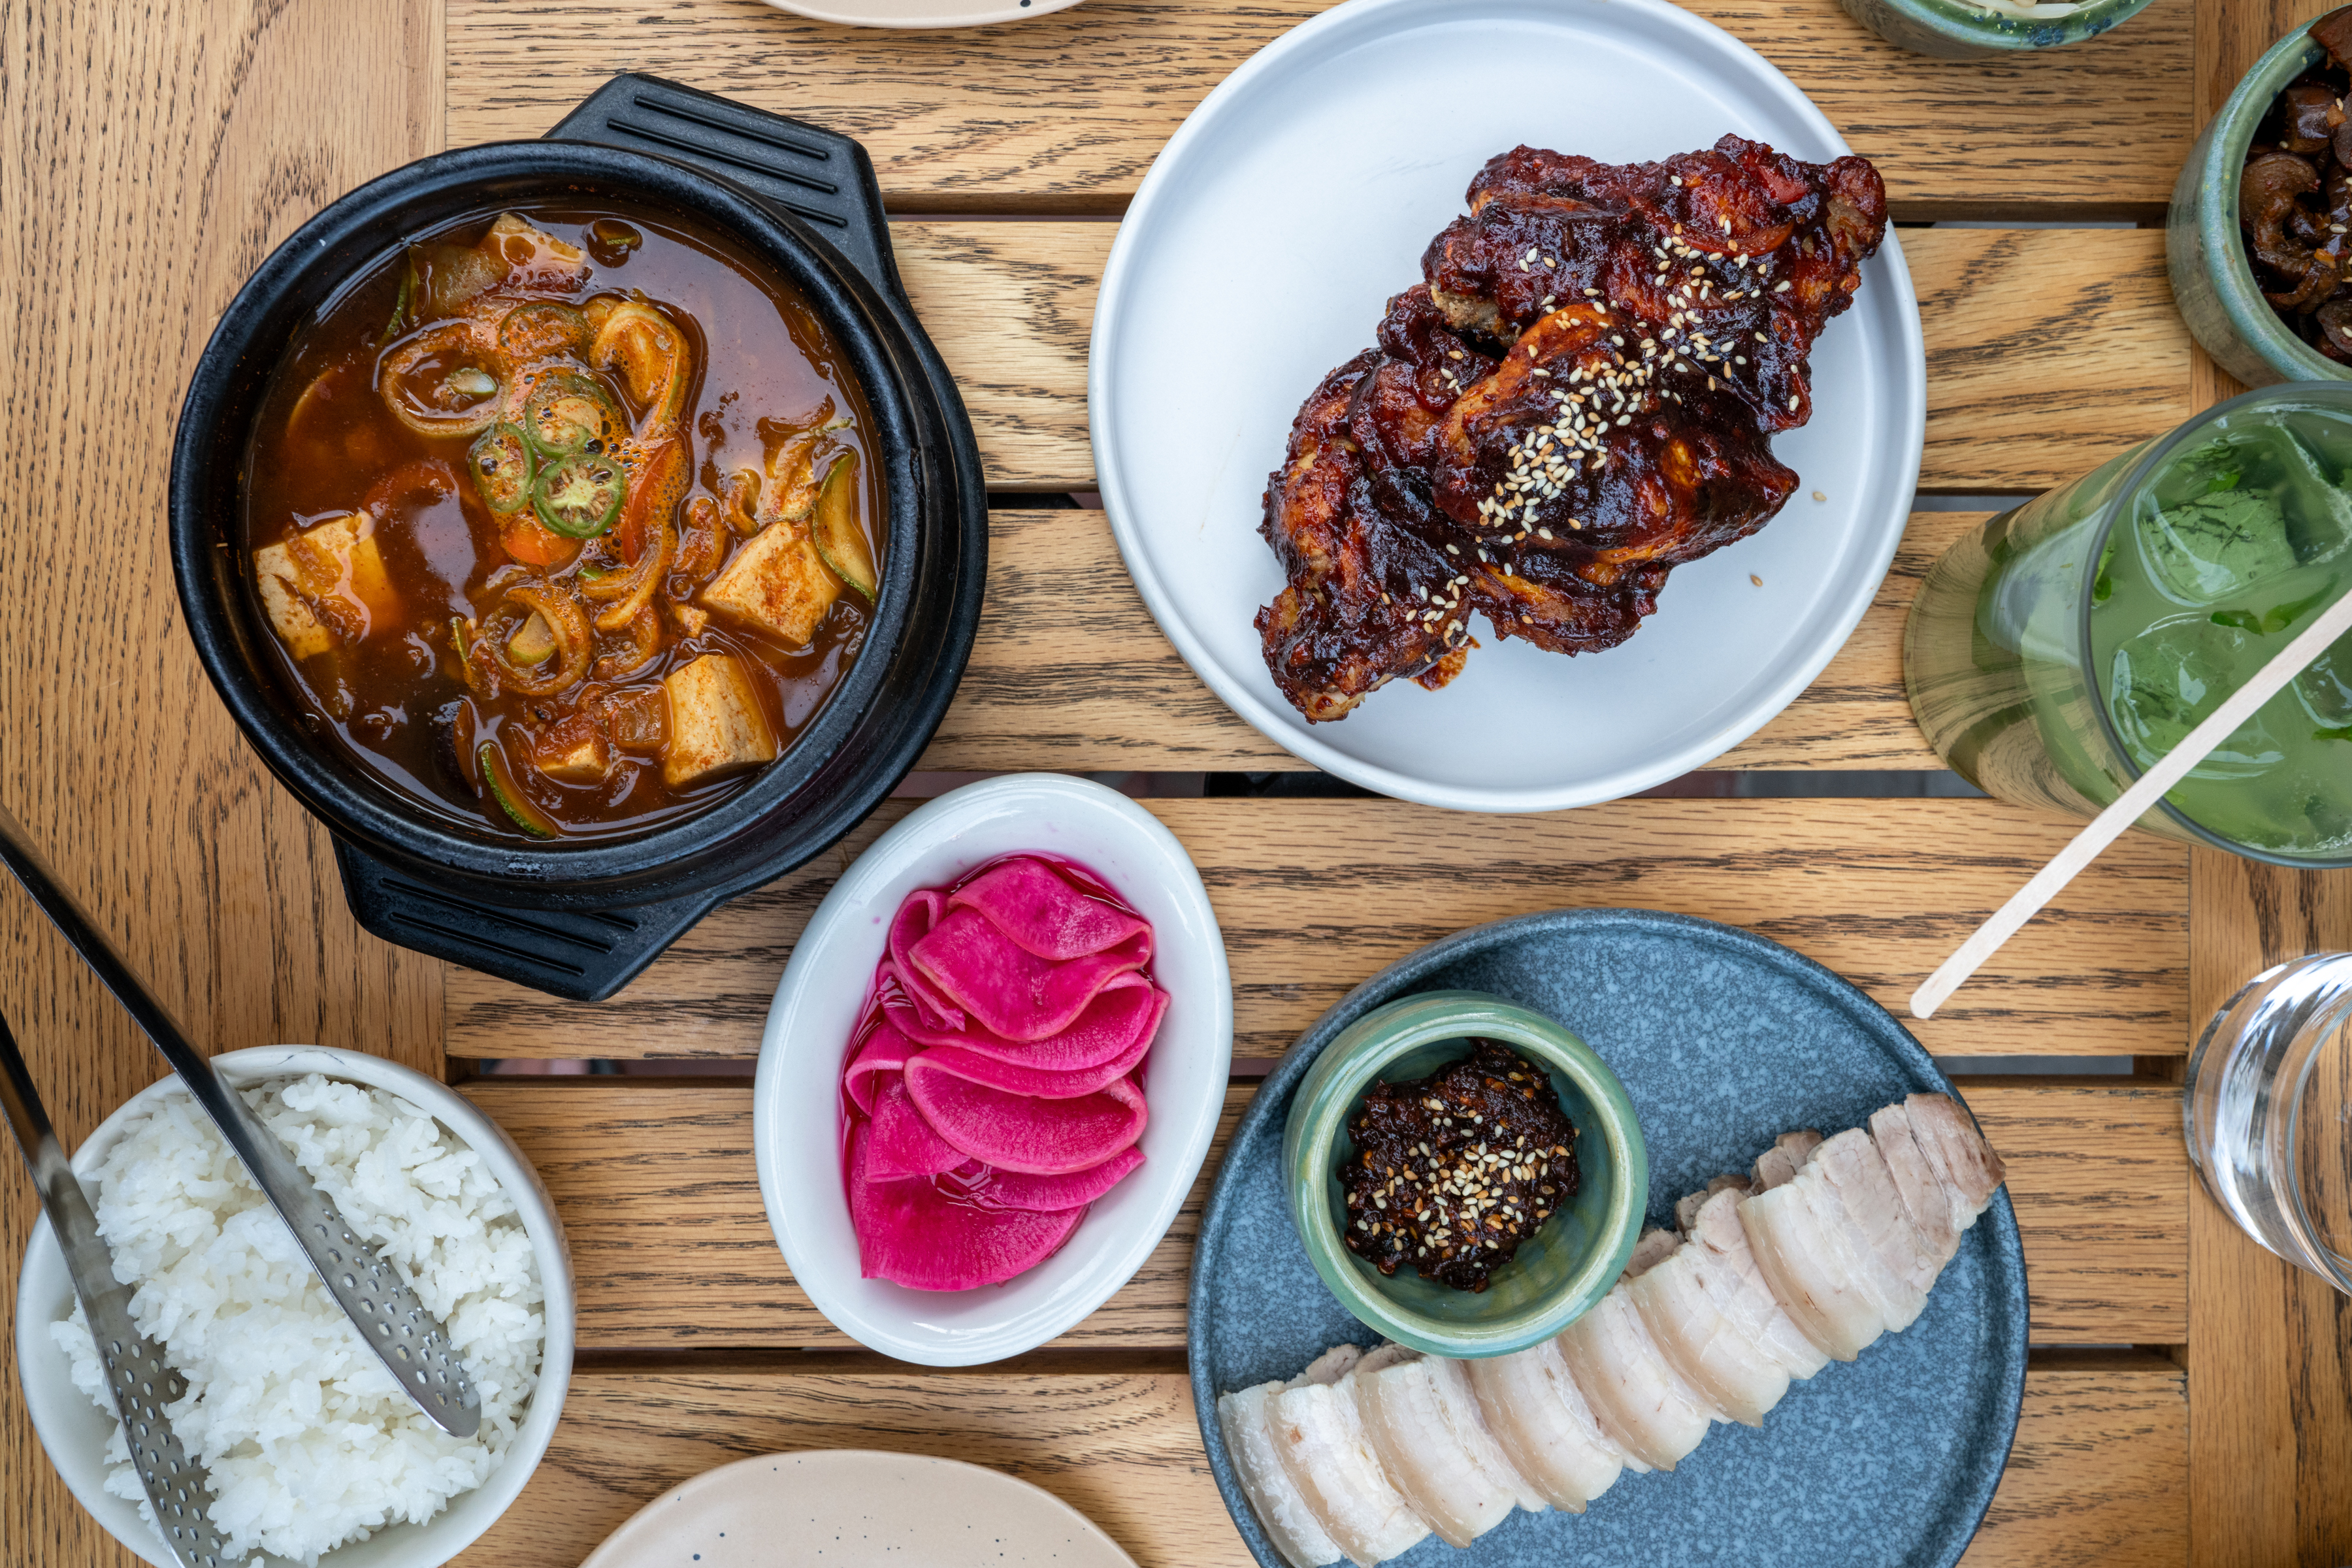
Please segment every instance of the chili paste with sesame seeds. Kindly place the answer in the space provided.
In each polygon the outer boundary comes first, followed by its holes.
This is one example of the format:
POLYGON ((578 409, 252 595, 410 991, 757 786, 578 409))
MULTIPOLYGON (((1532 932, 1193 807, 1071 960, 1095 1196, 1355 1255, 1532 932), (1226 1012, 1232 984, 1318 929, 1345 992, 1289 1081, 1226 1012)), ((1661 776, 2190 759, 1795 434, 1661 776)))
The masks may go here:
POLYGON ((1546 1069, 1492 1040, 1476 1039, 1469 1056, 1423 1079, 1394 1083, 1376 1081, 1347 1128, 1356 1149, 1340 1172, 1349 1216, 1344 1237, 1349 1249, 1389 1276, 1404 1263, 1454 1289, 1475 1292, 1578 1191, 1575 1131, 1546 1069))

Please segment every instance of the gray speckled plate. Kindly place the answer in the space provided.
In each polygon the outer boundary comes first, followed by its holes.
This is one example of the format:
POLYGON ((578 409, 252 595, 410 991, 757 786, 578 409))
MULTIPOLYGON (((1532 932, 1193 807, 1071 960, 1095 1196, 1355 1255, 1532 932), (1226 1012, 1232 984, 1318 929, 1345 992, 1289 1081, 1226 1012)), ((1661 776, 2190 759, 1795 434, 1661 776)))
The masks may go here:
MULTIPOLYGON (((1403 994, 1450 987, 1489 992, 1548 1014, 1584 1038, 1622 1079, 1641 1117, 1651 1164, 1652 1222, 1665 1218, 1675 1199, 1720 1172, 1745 1168, 1781 1131, 1809 1126, 1835 1132, 1912 1091, 1953 1089, 1925 1050, 1881 1007, 1828 970, 1771 941, 1714 922, 1653 911, 1593 910, 1527 916, 1459 932, 1381 972, 1328 1013, 1285 1058, 1244 1114, 1213 1188, 1196 1249, 1190 1295, 1190 1369, 1204 1443, 1223 1496, 1243 1537, 1265 1568, 1283 1568, 1237 1488, 1213 1414, 1216 1393, 1296 1373, 1328 1344, 1375 1338, 1324 1289, 1300 1247, 1282 1198, 1282 1129, 1295 1089, 1321 1047, 1364 1012, 1403 994)), ((2015 1433, 2029 1342, 2026 1282, 2014 1212, 2005 1190, 1968 1234, 1915 1325, 1792 1387, 1759 1428, 1719 1424, 1674 1473, 1626 1474, 1582 1515, 1517 1513, 1459 1554, 1433 1536, 1397 1561, 1412 1568, 1654 1567, 1660 1563, 1776 1565, 1811 1561, 1937 1568, 1958 1560, 1990 1500, 2015 1433)))

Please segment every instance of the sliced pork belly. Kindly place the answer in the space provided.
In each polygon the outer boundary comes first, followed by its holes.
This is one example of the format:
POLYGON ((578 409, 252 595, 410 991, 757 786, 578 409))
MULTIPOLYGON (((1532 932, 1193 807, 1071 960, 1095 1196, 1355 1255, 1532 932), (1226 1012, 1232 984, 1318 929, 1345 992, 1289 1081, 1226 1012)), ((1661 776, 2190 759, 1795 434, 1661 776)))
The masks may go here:
POLYGON ((1702 1440, 1717 1410, 1704 1394, 1693 1388, 1664 1357, 1621 1284, 1556 1339, 1566 1363, 1601 1426, 1625 1452, 1654 1468, 1670 1469, 1702 1440))
POLYGON ((1676 1203, 1675 1213, 1676 1228, 1686 1237, 1691 1233, 1697 1211, 1706 1200, 1725 1190, 1736 1190, 1743 1194, 1750 1190, 1751 1181, 1748 1175, 1727 1173, 1712 1178, 1704 1189, 1686 1194, 1676 1203))
POLYGON ((1428 1527, 1390 1482, 1368 1440, 1348 1383, 1307 1382, 1286 1388, 1273 1399, 1269 1431, 1284 1469, 1331 1541, 1360 1568, 1370 1568, 1410 1549, 1429 1533, 1428 1527))
POLYGON ((1955 1197, 1943 1184, 1914 1136, 1906 1107, 1900 1103, 1881 1109, 1870 1118, 1870 1131, 1907 1213, 1937 1269, 1957 1253, 1959 1232, 1969 1221, 1958 1213, 1955 1197))
POLYGON ((1546 1499, 1519 1473, 1487 1428, 1462 1363, 1396 1346, 1384 1346, 1368 1354, 1347 1377, 1367 1435, 1389 1480, 1437 1534, 1454 1547, 1463 1547, 1520 1507, 1541 1512, 1546 1499))
POLYGON ((1808 1128, 1782 1134, 1755 1163, 1751 1190, 1760 1194, 1784 1184, 1792 1179, 1811 1152, 1822 1141, 1821 1134, 1808 1128))
POLYGON ((1631 1458, 1602 1429, 1568 1367, 1556 1341, 1547 1340, 1518 1352, 1468 1362, 1464 1365, 1488 1429, 1517 1470, 1553 1507, 1577 1512, 1606 1490, 1628 1465, 1644 1470, 1647 1465, 1631 1458))
POLYGON ((1743 1190, 1727 1190, 1709 1197, 1698 1209, 1688 1233, 1698 1249, 1696 1277, 1724 1315, 1794 1378, 1808 1378, 1827 1364, 1829 1358, 1789 1315, 1760 1272, 1738 1214, 1749 1195, 1743 1190))
POLYGON ((1928 1258, 1869 1133, 1855 1128, 1837 1134, 1814 1151, 1794 1184, 1805 1191, 1832 1243, 1843 1248, 1850 1275, 1864 1287, 1893 1332, 1907 1328, 1924 1308, 1927 1288, 1933 1284, 1938 1268, 1928 1258))
POLYGON ((1802 1173, 1744 1201, 1738 1211, 1759 1270, 1777 1300, 1819 1349, 1841 1360, 1851 1361, 1885 1331, 1885 1316, 1863 1284, 1853 1277, 1847 1248, 1832 1237, 1813 1200, 1820 1179, 1805 1180, 1802 1173))
POLYGON ((1276 1450, 1270 1425, 1273 1399, 1285 1390, 1282 1383, 1272 1382, 1220 1396, 1217 1407, 1219 1423, 1238 1479, 1264 1531, 1278 1553, 1295 1568, 1317 1568, 1340 1560, 1342 1551, 1323 1528, 1302 1492, 1291 1479, 1276 1450))
POLYGON ((1651 1227, 1640 1235, 1621 1278, 1627 1279, 1637 1278, 1671 1255, 1679 1247, 1681 1239, 1676 1233, 1658 1227, 1651 1227))
POLYGON ((1755 1426, 1787 1391, 1790 1373, 1730 1321, 1700 1281, 1705 1248, 1697 1242, 1685 1242, 1670 1256, 1622 1287, 1653 1340, 1672 1367, 1727 1416, 1755 1426))
POLYGON ((1940 1180, 1954 1197, 1960 1228, 1966 1228, 1984 1209, 2006 1176, 2003 1164, 1985 1142, 1964 1108, 1942 1094, 1913 1094, 1904 1103, 1916 1139, 1940 1180))

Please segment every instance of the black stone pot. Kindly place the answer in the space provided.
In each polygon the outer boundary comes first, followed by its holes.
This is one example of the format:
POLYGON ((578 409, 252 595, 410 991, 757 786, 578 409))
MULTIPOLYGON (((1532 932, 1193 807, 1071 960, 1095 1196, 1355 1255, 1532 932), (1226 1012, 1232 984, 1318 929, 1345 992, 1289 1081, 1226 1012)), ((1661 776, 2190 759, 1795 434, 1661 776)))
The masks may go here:
POLYGON ((570 998, 607 996, 719 901, 788 871, 834 843, 876 807, 915 763, 943 715, 970 654, 985 576, 986 507, 976 447, 961 400, 898 285, 871 165, 855 142, 653 79, 616 77, 543 142, 488 144, 426 157, 352 192, 302 226, 266 260, 225 311, 191 381, 173 444, 169 522, 175 575, 189 632, 208 675, 247 740, 277 777, 332 831, 352 905, 362 924, 385 939, 570 998), (747 787, 708 812, 628 838, 541 847, 467 826, 410 801, 314 735, 269 663, 268 631, 247 580, 250 558, 237 543, 242 468, 268 380, 297 331, 343 286, 408 237, 457 218, 535 202, 588 203, 604 195, 720 233, 797 291, 831 330, 866 395, 888 516, 876 617, 857 660, 798 739, 747 787))

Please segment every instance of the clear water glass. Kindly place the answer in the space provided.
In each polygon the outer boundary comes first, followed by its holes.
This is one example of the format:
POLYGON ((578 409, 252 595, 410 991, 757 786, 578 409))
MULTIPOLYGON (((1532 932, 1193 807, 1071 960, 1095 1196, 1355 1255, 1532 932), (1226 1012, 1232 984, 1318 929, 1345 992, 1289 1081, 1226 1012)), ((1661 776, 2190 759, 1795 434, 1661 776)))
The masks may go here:
POLYGON ((2277 1255, 2352 1294, 2352 953, 2316 953, 2284 963, 2256 976, 2214 1016, 2190 1058, 2183 1112, 2188 1146, 2207 1189, 2250 1235, 2277 1255))

